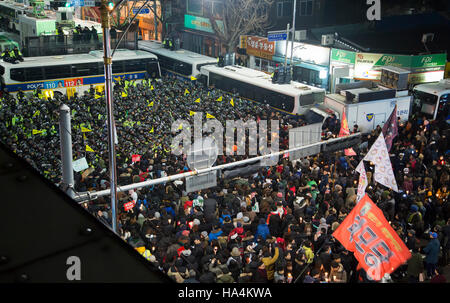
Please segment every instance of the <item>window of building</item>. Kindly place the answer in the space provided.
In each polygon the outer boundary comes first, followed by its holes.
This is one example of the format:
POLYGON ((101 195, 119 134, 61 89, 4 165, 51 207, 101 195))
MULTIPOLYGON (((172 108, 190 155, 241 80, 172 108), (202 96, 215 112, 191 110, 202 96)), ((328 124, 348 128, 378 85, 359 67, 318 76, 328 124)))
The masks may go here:
POLYGON ((292 16, 292 9, 293 1, 279 1, 281 2, 277 2, 277 17, 281 18, 284 17, 288 17, 292 16))
POLYGON ((299 0, 300 8, 300 16, 312 16, 313 14, 313 5, 314 1, 312 0, 299 0))
POLYGON ((187 11, 189 14, 202 15, 203 15, 203 5, 202 0, 187 0, 187 11))

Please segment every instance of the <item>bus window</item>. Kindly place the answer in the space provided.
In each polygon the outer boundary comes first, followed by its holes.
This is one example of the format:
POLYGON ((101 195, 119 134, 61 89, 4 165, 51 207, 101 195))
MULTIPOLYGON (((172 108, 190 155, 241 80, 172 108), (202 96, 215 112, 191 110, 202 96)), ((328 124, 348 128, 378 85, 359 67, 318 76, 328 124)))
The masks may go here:
POLYGON ((124 71, 123 61, 114 61, 112 65, 112 72, 115 73, 123 73, 124 71))
POLYGON ((0 67, 0 75, 4 75, 5 69, 1 64, 0 67))
POLYGON ((71 70, 71 66, 69 65, 60 65, 58 66, 48 66, 44 68, 45 76, 46 79, 54 79, 71 77, 72 75, 71 70))
POLYGON ((184 75, 190 75, 192 72, 192 65, 187 63, 182 62, 177 60, 173 60, 175 61, 174 68, 173 70, 177 73, 184 75))
POLYGON ((18 81, 22 81, 20 82, 26 81, 25 78, 25 69, 23 68, 12 68, 10 71, 10 78, 13 80, 18 81))
POLYGON ((98 65, 99 64, 91 63, 82 63, 84 64, 79 64, 72 66, 73 71, 74 75, 81 77, 82 76, 86 76, 97 75, 101 73, 99 70, 98 65))
POLYGON ((36 81, 43 80, 44 78, 43 68, 39 67, 32 67, 26 69, 26 81, 36 81))
POLYGON ((416 90, 415 89, 413 94, 414 98, 413 107, 413 112, 415 113, 419 113, 422 115, 424 115, 429 118, 433 118, 437 103, 437 96, 432 94, 416 90))
POLYGON ((143 70, 144 66, 142 61, 140 60, 129 60, 125 65, 125 72, 134 72, 138 71, 143 70))

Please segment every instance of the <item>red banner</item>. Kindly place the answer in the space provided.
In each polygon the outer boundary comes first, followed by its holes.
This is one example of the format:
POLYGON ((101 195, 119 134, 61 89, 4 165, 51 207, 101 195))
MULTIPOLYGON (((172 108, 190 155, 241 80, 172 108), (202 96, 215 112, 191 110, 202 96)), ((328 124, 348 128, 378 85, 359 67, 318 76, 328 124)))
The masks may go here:
POLYGON ((381 211, 366 194, 354 208, 336 230, 333 235, 346 249, 353 252, 360 265, 367 273, 370 278, 379 281, 386 273, 390 274, 399 266, 405 263, 411 256, 409 250, 389 224, 381 211))
POLYGON ((135 205, 136 204, 134 200, 129 202, 128 202, 124 204, 124 210, 127 211, 131 210, 135 205))
MULTIPOLYGON (((338 137, 344 137, 350 135, 349 127, 348 126, 348 122, 345 113, 345 108, 344 108, 342 116, 340 132, 338 137)), ((344 150, 344 152, 346 156, 352 156, 356 155, 356 154, 352 148, 349 148, 344 150)))

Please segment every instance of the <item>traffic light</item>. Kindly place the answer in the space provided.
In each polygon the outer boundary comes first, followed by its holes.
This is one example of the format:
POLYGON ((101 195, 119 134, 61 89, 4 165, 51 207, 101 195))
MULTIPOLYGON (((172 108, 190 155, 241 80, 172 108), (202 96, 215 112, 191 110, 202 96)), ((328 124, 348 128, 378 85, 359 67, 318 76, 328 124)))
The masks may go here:
POLYGON ((114 7, 114 2, 112 1, 108 1, 107 7, 109 8, 107 9, 111 11, 114 7))

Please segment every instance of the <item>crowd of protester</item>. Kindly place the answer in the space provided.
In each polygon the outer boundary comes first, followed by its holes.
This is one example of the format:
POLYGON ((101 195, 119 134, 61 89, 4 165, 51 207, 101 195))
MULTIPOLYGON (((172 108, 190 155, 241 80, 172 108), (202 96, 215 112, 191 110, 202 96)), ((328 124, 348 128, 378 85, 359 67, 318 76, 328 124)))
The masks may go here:
MULTIPOLYGON (((355 205, 358 177, 355 168, 382 131, 380 126, 363 138, 362 143, 354 148, 358 155, 349 157, 340 152, 322 153, 294 161, 281 157, 276 165, 260 168, 258 172, 227 179, 219 178, 217 187, 187 194, 182 180, 142 188, 119 194, 119 235, 162 271, 179 283, 227 283, 232 282, 321 283, 371 282, 352 254, 331 236, 355 205), (123 204, 130 201, 137 202, 131 210, 124 211, 123 204)), ((444 120, 430 121, 419 115, 412 115, 409 121, 398 123, 398 135, 389 154, 400 192, 394 192, 373 181, 373 166, 367 165, 368 186, 366 192, 383 212, 386 218, 412 253, 412 257, 389 276, 383 277, 383 282, 441 282, 445 280, 442 270, 448 263, 450 228, 448 145, 448 126, 444 120)), ((271 110, 265 106, 242 100, 212 88, 203 87, 195 82, 185 82, 166 77, 160 82, 150 81, 135 85, 131 82, 120 82, 115 87, 115 115, 118 137, 117 152, 118 184, 126 184, 188 171, 184 157, 171 154, 172 122, 179 118, 192 121, 191 111, 211 114, 220 121, 275 118, 281 121, 280 150, 287 148, 288 128, 300 126, 303 122, 271 110), (130 161, 133 154, 142 155, 139 162, 130 161), (235 106, 229 104, 232 97, 235 106)), ((5 95, 0 104, 0 132, 5 143, 56 184, 60 181, 60 167, 58 130, 58 110, 61 103, 66 103, 72 110, 72 134, 74 159, 85 157, 94 170, 88 175, 76 172, 76 190, 80 192, 109 187, 108 163, 104 101, 100 93, 93 89, 81 96, 56 98, 44 101, 19 94, 17 99, 5 95), (81 126, 93 131, 81 133, 81 126), (33 135, 33 129, 46 131, 33 135), (94 151, 86 153, 86 144, 94 151)), ((111 212, 107 198, 101 198, 84 203, 84 207, 106 224, 111 224, 111 212)), ((324 137, 331 137, 339 132, 340 122, 332 116, 324 125, 324 137)), ((229 163, 243 157, 218 156, 217 164, 229 163)))

